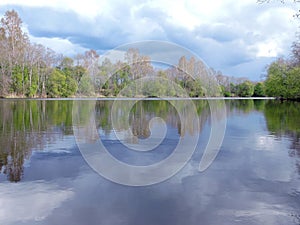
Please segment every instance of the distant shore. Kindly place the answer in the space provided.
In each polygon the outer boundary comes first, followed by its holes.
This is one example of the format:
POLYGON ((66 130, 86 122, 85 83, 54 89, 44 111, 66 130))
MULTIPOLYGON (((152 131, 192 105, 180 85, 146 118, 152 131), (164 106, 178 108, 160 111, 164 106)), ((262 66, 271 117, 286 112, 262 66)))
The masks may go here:
POLYGON ((37 98, 17 97, 10 97, 6 98, 1 96, 0 100, 245 100, 249 99, 258 100, 273 100, 275 99, 282 100, 275 97, 78 97, 58 98, 37 98))

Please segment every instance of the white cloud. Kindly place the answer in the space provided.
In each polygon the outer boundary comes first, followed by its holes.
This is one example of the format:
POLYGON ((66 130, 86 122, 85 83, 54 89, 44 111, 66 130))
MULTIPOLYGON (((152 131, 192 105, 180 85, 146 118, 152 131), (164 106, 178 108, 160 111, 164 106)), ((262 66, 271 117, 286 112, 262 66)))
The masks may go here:
MULTIPOLYGON (((295 5, 291 4, 272 3, 268 4, 257 4, 255 0, 236 1, 232 0, 196 0, 176 1, 170 0, 160 1, 156 0, 150 1, 141 1, 132 0, 124 2, 116 0, 105 0, 101 1, 93 0, 80 1, 62 0, 30 0, 26 1, 20 0, 1 0, 0 6, 24 6, 19 10, 23 10, 21 17, 28 26, 32 40, 46 45, 59 52, 69 55, 83 51, 87 48, 94 48, 98 50, 104 50, 114 48, 121 44, 132 42, 152 39, 169 41, 174 42, 190 49, 208 60, 209 65, 217 69, 231 71, 239 71, 234 69, 247 61, 257 62, 260 57, 267 57, 271 58, 289 54, 299 22, 292 17, 295 12, 295 5), (34 10, 34 13, 29 13, 26 9, 34 10)), ((259 66, 245 67, 257 76, 261 69, 255 71, 259 66)))
POLYGON ((261 43, 257 45, 257 52, 256 56, 259 57, 276 57, 282 53, 283 51, 283 49, 279 47, 279 45, 276 41, 272 41, 272 40, 265 43, 261 43))
POLYGON ((67 39, 60 38, 56 38, 38 37, 30 36, 31 41, 35 43, 44 45, 45 46, 50 48, 56 52, 59 53, 69 56, 73 56, 79 53, 82 53, 89 50, 77 44, 72 43, 72 42, 67 39))
POLYGON ((42 182, 26 182, 24 183, 16 183, 18 184, 11 183, 9 184, 5 183, 0 185, 0 224, 5 224, 18 223, 26 221, 39 221, 43 220, 49 216, 55 208, 57 208, 65 201, 71 198, 74 194, 72 190, 68 189, 62 190, 57 186, 53 184, 42 182))

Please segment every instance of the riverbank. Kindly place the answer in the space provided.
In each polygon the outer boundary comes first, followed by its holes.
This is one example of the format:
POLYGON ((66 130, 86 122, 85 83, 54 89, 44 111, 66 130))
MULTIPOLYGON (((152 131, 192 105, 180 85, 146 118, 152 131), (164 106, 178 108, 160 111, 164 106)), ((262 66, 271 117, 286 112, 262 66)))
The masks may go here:
POLYGON ((267 99, 273 100, 277 99, 282 100, 274 97, 190 97, 186 98, 182 97, 135 97, 78 97, 58 98, 35 98, 17 97, 13 97, 5 98, 1 97, 0 100, 243 100, 251 99, 254 100, 269 100, 267 99))

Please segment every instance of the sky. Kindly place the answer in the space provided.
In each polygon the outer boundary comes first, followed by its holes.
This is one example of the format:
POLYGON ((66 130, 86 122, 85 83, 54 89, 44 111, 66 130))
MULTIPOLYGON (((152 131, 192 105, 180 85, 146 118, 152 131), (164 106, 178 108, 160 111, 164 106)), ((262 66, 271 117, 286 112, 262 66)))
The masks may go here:
POLYGON ((0 0, 0 17, 4 15, 5 11, 13 9, 17 11, 23 22, 24 27, 32 42, 40 43, 54 50, 67 56, 73 56, 93 48, 102 54, 123 44, 148 40, 167 41, 179 45, 192 51, 200 57, 208 66, 220 71, 226 75, 238 77, 247 77, 252 80, 261 80, 266 72, 266 66, 277 58, 290 55, 290 47, 295 40, 300 21, 292 17, 300 6, 292 3, 283 4, 278 1, 267 4, 259 4, 254 0, 189 0, 185 1, 167 0, 150 0, 146 1, 130 0, 125 1, 113 0, 13 0, 0 0))

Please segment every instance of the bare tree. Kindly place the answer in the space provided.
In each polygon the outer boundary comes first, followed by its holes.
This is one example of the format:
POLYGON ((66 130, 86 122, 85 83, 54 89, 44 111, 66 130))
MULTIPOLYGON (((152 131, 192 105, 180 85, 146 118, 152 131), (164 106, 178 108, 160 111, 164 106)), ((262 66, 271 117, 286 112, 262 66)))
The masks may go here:
POLYGON ((153 72, 153 68, 151 64, 151 59, 149 56, 141 55, 138 49, 129 49, 126 53, 125 58, 127 62, 130 67, 130 73, 132 77, 131 77, 133 80, 138 79, 142 77, 144 77, 148 75, 152 72, 153 72))
MULTIPOLYGON (((275 1, 283 3, 289 2, 285 0, 257 0, 258 3, 267 3, 275 1)), ((294 2, 295 3, 300 2, 300 0, 290 0, 290 2, 294 2)))
POLYGON ((86 68, 96 89, 94 89, 99 91, 101 87, 101 83, 99 65, 99 55, 96 51, 91 49, 91 50, 85 52, 83 62, 84 60, 84 68, 86 68))
MULTIPOLYGON (((5 67, 7 71, 3 71, 2 78, 4 77, 7 79, 3 79, 7 82, 11 84, 13 76, 13 71, 16 67, 21 65, 23 70, 25 66, 24 58, 25 60, 25 49, 27 44, 29 43, 27 34, 24 33, 21 28, 22 24, 22 20, 19 17, 16 11, 12 10, 13 11, 7 11, 4 16, 1 20, 1 30, 0 35, 1 43, 1 47, 5 47, 2 50, 2 56, 6 58, 7 64, 5 67)), ((22 84, 18 85, 17 89, 24 88, 24 74, 22 69, 22 84)), ((20 89, 16 91, 21 91, 20 89)))
MULTIPOLYGON (((286 3, 290 2, 293 3, 299 3, 300 1, 300 0, 287 0, 289 1, 285 0, 257 0, 257 3, 261 4, 266 3, 275 2, 279 2, 283 4, 286 3)), ((300 16, 300 9, 299 11, 298 9, 296 14, 294 14, 294 17, 299 18, 300 16)))

